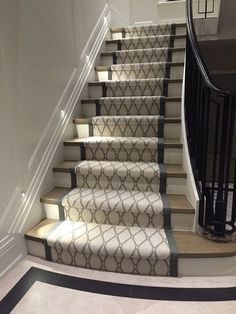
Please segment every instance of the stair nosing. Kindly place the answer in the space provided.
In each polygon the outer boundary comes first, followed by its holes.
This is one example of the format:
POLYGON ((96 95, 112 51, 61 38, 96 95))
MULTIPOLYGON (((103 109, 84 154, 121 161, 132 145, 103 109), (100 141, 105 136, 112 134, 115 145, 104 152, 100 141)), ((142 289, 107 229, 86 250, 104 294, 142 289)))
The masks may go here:
POLYGON ((112 71, 112 66, 116 67, 123 66, 138 65, 143 64, 147 65, 154 64, 163 64, 175 67, 180 67, 184 66, 184 62, 152 62, 144 63, 140 62, 142 63, 135 63, 119 64, 115 64, 108 66, 105 65, 95 66, 95 71, 102 72, 108 71, 112 71))
MULTIPOLYGON (((73 123, 76 124, 92 124, 92 121, 93 117, 76 117, 74 118, 73 119, 73 123)), ((168 117, 164 117, 162 118, 164 122, 164 123, 173 124, 180 124, 181 122, 181 117, 172 117, 174 118, 168 117)), ((152 117, 154 116, 148 115, 146 116, 148 117, 152 117)), ((105 116, 108 117, 113 117, 111 116, 105 116)), ((128 116, 126 117, 132 117, 130 116, 126 115, 128 116)), ((115 117, 119 117, 121 116, 117 116, 115 117)), ((124 114, 123 118, 125 116, 124 114)), ((136 117, 136 115, 133 116, 136 117)), ((156 117, 155 114, 154 117, 156 117)), ((160 117, 162 117, 161 115, 160 117)))
MULTIPOLYGON (((177 39, 179 39, 186 38, 186 34, 175 35, 171 34, 172 35, 163 35, 151 36, 135 37, 129 38, 113 39, 106 40, 106 44, 113 44, 113 43, 117 44, 122 41, 126 41, 130 40, 137 39, 141 40, 147 38, 166 37, 177 39)), ((166 48, 168 48, 167 46, 166 48)))
MULTIPOLYGON (((186 23, 172 23, 168 24, 162 23, 164 24, 159 23, 161 24, 154 24, 151 26, 162 26, 169 25, 177 27, 183 27, 185 26, 186 28, 186 23)), ((123 32, 127 29, 124 27, 111 27, 110 30, 111 33, 118 33, 123 32)), ((139 27, 143 27, 141 26, 136 26, 139 27)))
POLYGON ((120 99, 131 98, 135 98, 152 97, 156 97, 164 100, 165 101, 170 102, 181 101, 181 97, 176 97, 160 96, 129 96, 125 97, 126 96, 122 97, 104 97, 89 99, 83 99, 81 100, 81 104, 91 103, 95 103, 99 101, 99 99, 106 99, 113 98, 120 99))
POLYGON ((179 79, 163 78, 151 78, 147 79, 133 79, 119 80, 111 81, 113 80, 97 81, 92 81, 88 82, 88 86, 101 86, 101 88, 104 84, 114 82, 125 82, 127 81, 131 82, 139 81, 137 82, 144 81, 152 81, 159 80, 157 81, 163 80, 164 82, 173 83, 182 83, 183 81, 183 79, 179 79))
MULTIPOLYGON (((148 48, 145 50, 165 50, 169 51, 167 50, 174 52, 184 52, 187 50, 183 47, 179 47, 181 48, 175 47, 177 48, 173 47, 164 47, 162 48, 148 48)), ((140 50, 142 49, 133 49, 127 50, 128 49, 124 50, 118 50, 111 52, 103 52, 100 54, 102 58, 103 57, 111 57, 118 52, 127 51, 140 50)))

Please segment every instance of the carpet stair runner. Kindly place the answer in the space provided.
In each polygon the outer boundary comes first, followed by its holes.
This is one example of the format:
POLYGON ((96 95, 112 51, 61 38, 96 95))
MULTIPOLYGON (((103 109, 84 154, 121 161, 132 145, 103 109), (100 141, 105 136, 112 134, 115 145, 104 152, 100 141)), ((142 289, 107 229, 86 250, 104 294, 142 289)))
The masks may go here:
POLYGON ((73 119, 79 137, 64 142, 66 161, 53 169, 55 177, 55 189, 40 199, 44 206, 46 219, 34 227, 25 235, 29 253, 55 262, 94 269, 144 275, 178 276, 178 254, 172 230, 181 215, 189 216, 188 229, 193 223, 194 211, 184 194, 186 182, 186 174, 182 167, 182 145, 180 139, 180 107, 183 70, 183 58, 185 47, 185 25, 156 25, 110 29, 114 39, 106 41, 107 51, 101 55, 103 65, 96 67, 98 81, 89 82, 89 99, 81 101, 81 110, 84 116, 73 119), (109 57, 112 64, 106 64, 109 57))

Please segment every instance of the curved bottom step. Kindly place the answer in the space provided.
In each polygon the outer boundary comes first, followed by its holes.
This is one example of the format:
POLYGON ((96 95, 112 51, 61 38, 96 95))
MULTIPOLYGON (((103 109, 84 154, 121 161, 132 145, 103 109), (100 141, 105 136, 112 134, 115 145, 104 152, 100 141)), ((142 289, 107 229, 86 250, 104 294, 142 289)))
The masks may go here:
POLYGON ((175 244, 171 232, 160 229, 132 227, 105 225, 90 223, 66 221, 44 220, 30 231, 25 236, 28 241, 28 252, 33 255, 37 252, 38 256, 63 264, 100 270, 112 271, 124 273, 157 276, 177 276, 177 261, 175 244), (40 247, 40 243, 44 248, 40 247))

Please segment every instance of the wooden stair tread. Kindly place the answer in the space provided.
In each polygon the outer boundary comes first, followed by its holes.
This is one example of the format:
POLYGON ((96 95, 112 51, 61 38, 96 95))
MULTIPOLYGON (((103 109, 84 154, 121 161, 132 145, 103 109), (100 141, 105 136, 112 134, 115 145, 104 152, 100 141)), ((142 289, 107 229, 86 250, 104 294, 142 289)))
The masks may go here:
POLYGON ((167 176, 167 177, 171 177, 186 178, 187 176, 187 175, 182 166, 183 165, 171 164, 164 164, 166 170, 167 176))
POLYGON ((181 231, 173 232, 180 258, 203 258, 226 257, 236 256, 236 241, 225 243, 218 243, 207 239, 201 235, 194 234, 191 232, 181 231))
MULTIPOLYGON (((147 65, 151 63, 151 64, 156 63, 156 64, 160 63, 164 63, 169 65, 172 66, 184 66, 184 63, 182 62, 151 62, 149 63, 144 63, 147 64, 147 65)), ((96 71, 104 72, 102 71, 110 71, 112 70, 112 66, 101 65, 97 66, 95 68, 96 71)), ((120 64, 114 64, 113 66, 120 66, 120 64)), ((133 63, 136 64, 143 64, 141 63, 133 63)), ((124 64, 127 65, 131 65, 129 64, 124 64)))
MULTIPOLYGON (((182 165, 172 164, 164 164, 166 171, 167 177, 176 178, 185 178, 188 176, 182 167, 182 165)), ((64 161, 59 165, 53 168, 53 171, 56 172, 60 172, 71 173, 81 161, 64 161)))
MULTIPOLYGON (((167 48, 148 48, 151 49, 165 49, 169 50, 173 52, 185 52, 186 49, 184 47, 182 48, 169 48, 165 47, 167 48)), ((113 51, 115 52, 105 52, 101 53, 101 57, 111 57, 117 52, 113 51)))
MULTIPOLYGON (((88 137, 86 138, 75 138, 71 140, 68 140, 64 141, 64 146, 76 146, 80 147, 80 146, 84 145, 85 142, 89 142, 89 139, 93 139, 93 137, 88 137)), ((164 148, 182 148, 182 144, 180 140, 176 139, 164 139, 164 148)), ((125 137, 121 137, 124 138, 125 140, 125 137)), ((147 137, 146 137, 147 139, 149 138, 147 137)), ((106 138, 105 136, 104 138, 106 138)), ((109 138, 111 138, 110 136, 109 138)))
MULTIPOLYGON (((236 241, 231 242, 227 243, 217 243, 209 240, 200 235, 193 234, 192 232, 182 231, 173 232, 179 254, 179 258, 204 258, 227 257, 231 257, 236 255, 236 241)), ((43 242, 48 234, 56 228, 61 222, 56 220, 48 219, 44 219, 27 232, 26 231, 25 238, 27 239, 39 242, 43 242)))
POLYGON ((76 166, 77 166, 80 161, 66 161, 68 160, 64 161, 60 164, 57 166, 53 167, 53 171, 56 172, 64 172, 69 173, 73 170, 74 170, 76 166))
POLYGON ((44 219, 41 221, 32 228, 27 232, 25 234, 25 238, 28 239, 39 242, 43 242, 47 234, 48 234, 58 226, 61 222, 57 220, 51 219, 44 219))
MULTIPOLYGON (((92 119, 94 118, 90 117, 89 118, 85 117, 76 117, 73 119, 73 123, 76 124, 92 124, 92 119)), ((164 116, 163 121, 164 119, 164 123, 181 123, 181 118, 179 117, 171 117, 165 118, 164 116)), ((152 117, 150 116, 146 115, 149 117, 152 117)), ((110 117, 112 116, 107 116, 110 117)), ((131 116, 126 116, 129 117, 131 116)))
POLYGON ((165 35, 149 36, 138 37, 128 38, 116 39, 112 39, 106 40, 106 44, 118 43, 122 41, 123 40, 127 40, 135 38, 141 39, 140 40, 148 38, 161 37, 167 37, 167 36, 171 38, 178 39, 186 38, 186 35, 185 34, 181 34, 179 35, 165 35))
MULTIPOLYGON (((191 205, 187 199, 185 195, 167 194, 166 195, 167 199, 171 209, 171 212, 174 213, 181 214, 179 213, 186 214, 192 214, 195 212, 193 207, 191 205)), ((43 203, 50 204, 61 205, 62 198, 69 193, 72 189, 68 188, 54 188, 54 189, 50 191, 41 197, 40 201, 43 203)))
MULTIPOLYGON (((169 97, 161 96, 159 97, 163 99, 167 102, 174 102, 179 101, 179 102, 181 101, 181 97, 169 97)), ((95 99, 83 99, 81 100, 81 104, 94 103, 98 102, 99 100, 99 98, 95 99)), ((154 97, 152 96, 134 96, 134 98, 143 97, 154 97)), ((125 97, 114 97, 117 98, 127 98, 125 97)), ((105 97, 108 98, 115 98, 113 97, 105 97)))
MULTIPOLYGON (((111 33, 117 33, 117 32, 119 33, 125 31, 125 27, 111 27, 110 30, 111 33)), ((186 27, 186 23, 172 23, 173 26, 178 27, 186 27)), ((160 25, 160 26, 163 24, 157 24, 155 25, 160 25)))
POLYGON ((129 79, 124 80, 120 80, 112 81, 109 80, 105 81, 92 81, 88 82, 88 86, 100 86, 102 87, 106 82, 113 83, 121 81, 121 82, 128 81, 151 81, 160 80, 167 81, 169 83, 182 83, 183 79, 178 79, 162 78, 160 79, 156 78, 152 78, 150 79, 133 79, 127 80, 129 79))
POLYGON ((43 203, 52 204, 61 205, 61 199, 71 191, 71 189, 69 188, 63 188, 55 187, 54 189, 45 194, 40 198, 40 202, 43 203))

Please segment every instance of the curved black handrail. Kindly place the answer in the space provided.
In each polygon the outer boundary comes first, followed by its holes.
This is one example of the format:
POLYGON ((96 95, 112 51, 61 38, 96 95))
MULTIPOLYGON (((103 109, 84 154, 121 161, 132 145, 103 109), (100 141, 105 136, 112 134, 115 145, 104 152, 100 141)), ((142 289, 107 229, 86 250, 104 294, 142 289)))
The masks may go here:
POLYGON ((234 144, 234 138, 236 135, 236 97, 234 92, 217 87, 212 80, 200 51, 193 21, 193 0, 186 0, 187 26, 186 58, 185 77, 185 114, 186 130, 190 156, 192 167, 199 196, 199 224, 204 230, 213 235, 219 237, 223 237, 236 232, 236 160, 234 144), (229 203, 229 197, 230 193, 232 197, 232 204, 229 203))
POLYGON ((228 90, 224 90, 216 86, 213 82, 210 75, 206 65, 201 54, 197 38, 193 21, 193 8, 192 10, 193 5, 193 1, 191 0, 186 0, 186 4, 187 24, 188 38, 190 42, 192 49, 193 53, 199 68, 205 81, 205 83, 209 89, 219 94, 230 96, 233 96, 234 94, 233 92, 228 90))

